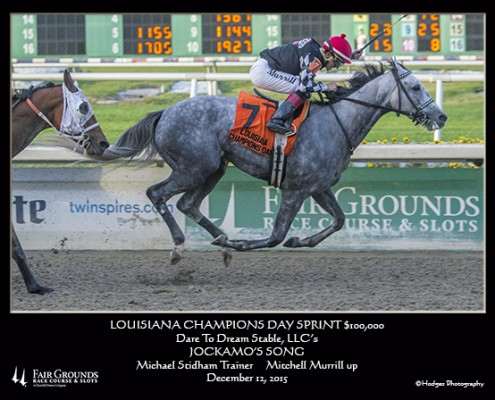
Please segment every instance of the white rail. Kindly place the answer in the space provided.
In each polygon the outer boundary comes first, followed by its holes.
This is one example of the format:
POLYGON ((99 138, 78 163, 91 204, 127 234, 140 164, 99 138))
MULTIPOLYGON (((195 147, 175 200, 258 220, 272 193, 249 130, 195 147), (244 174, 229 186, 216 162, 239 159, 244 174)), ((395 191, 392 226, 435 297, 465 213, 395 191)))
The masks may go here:
MULTIPOLYGON (((485 160, 485 146, 481 144, 398 144, 394 145, 364 144, 358 147, 351 158, 354 161, 448 161, 481 160, 485 160)), ((32 144, 14 158, 14 162, 67 162, 80 161, 93 162, 93 160, 71 151, 60 147, 36 146, 32 144)), ((158 161, 162 159, 157 156, 156 159, 158 161)))
MULTIPOLYGON (((99 72, 77 73, 71 74, 74 79, 84 81, 105 81, 109 80, 142 81, 192 80, 193 79, 211 81, 250 81, 249 73, 220 73, 198 72, 186 72, 182 73, 174 72, 129 72, 109 73, 99 72)), ((426 81, 431 82, 439 80, 444 81, 462 81, 467 82, 480 81, 484 81, 484 72, 471 72, 467 73, 455 72, 430 72, 428 73, 415 73, 415 76, 421 81, 426 81)), ((63 73, 13 73, 11 79, 14 81, 18 80, 37 81, 44 80, 59 81, 63 80, 63 73)), ((348 73, 322 73, 318 75, 318 80, 335 81, 345 80, 351 78, 352 74, 348 73)))
MULTIPOLYGON (((128 61, 116 62, 62 62, 58 63, 52 62, 40 63, 42 62, 24 63, 20 62, 12 64, 12 68, 85 68, 89 67, 94 68, 107 68, 111 67, 124 68, 134 67, 141 68, 152 68, 161 67, 165 68, 188 67, 195 67, 199 68, 210 67, 248 67, 254 64, 256 57, 251 60, 237 61, 185 61, 169 62, 160 60, 156 61, 136 62, 128 61)), ((484 60, 412 60, 403 62, 405 66, 482 66, 485 64, 484 60)), ((380 61, 371 60, 369 61, 353 61, 353 66, 361 66, 365 64, 378 64, 380 61)))
MULTIPOLYGON (((190 96, 193 97, 197 94, 197 87, 198 81, 208 81, 208 94, 212 95, 216 94, 216 81, 250 81, 249 73, 228 73, 206 72, 165 73, 163 72, 132 72, 110 73, 90 72, 92 73, 72 73, 73 78, 77 80, 105 81, 110 80, 139 81, 165 81, 170 80, 174 81, 187 80, 191 80, 190 96)), ((475 82, 484 81, 486 75, 482 72, 433 72, 423 73, 419 72, 414 74, 420 81, 429 82, 436 82, 436 101, 440 108, 443 102, 443 82, 475 82)), ((63 79, 63 73, 23 73, 15 72, 11 75, 13 81, 19 80, 36 81, 42 80, 59 81, 63 79)), ((348 79, 353 75, 349 73, 322 73, 317 77, 323 81, 340 81, 348 79)), ((441 130, 435 130, 434 135, 434 141, 437 142, 441 140, 441 130)))

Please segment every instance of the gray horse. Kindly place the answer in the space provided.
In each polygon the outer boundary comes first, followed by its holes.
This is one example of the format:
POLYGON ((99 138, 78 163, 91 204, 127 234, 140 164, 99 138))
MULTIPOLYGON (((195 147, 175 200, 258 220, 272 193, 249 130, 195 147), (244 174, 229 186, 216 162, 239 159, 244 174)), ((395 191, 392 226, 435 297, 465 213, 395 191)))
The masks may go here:
POLYGON ((158 153, 170 166, 173 172, 167 179, 150 187, 147 191, 147 195, 169 228, 175 244, 171 257, 172 264, 180 261, 185 237, 165 203, 174 195, 184 193, 177 204, 177 208, 209 232, 214 239, 212 244, 223 247, 226 266, 232 257, 227 247, 242 251, 276 246, 284 240, 293 220, 306 198, 310 196, 333 217, 333 223, 317 234, 304 238, 292 237, 284 243, 285 248, 312 247, 343 227, 345 216, 330 188, 339 181, 343 171, 348 166, 353 149, 357 147, 377 121, 386 113, 392 111, 406 116, 430 130, 441 128, 448 118, 435 103, 415 76, 402 65, 392 59, 389 68, 366 66, 366 72, 357 72, 350 81, 345 97, 312 105, 309 116, 300 128, 294 150, 288 158, 286 176, 281 186, 282 200, 270 237, 258 240, 232 240, 201 213, 199 208, 202 201, 213 189, 224 174, 229 161, 250 175, 265 180, 270 178, 270 156, 255 153, 229 139, 229 132, 235 117, 236 99, 227 97, 196 97, 182 101, 167 109, 150 114, 123 134, 115 144, 106 149, 102 158, 106 160, 141 155, 152 157, 158 153))

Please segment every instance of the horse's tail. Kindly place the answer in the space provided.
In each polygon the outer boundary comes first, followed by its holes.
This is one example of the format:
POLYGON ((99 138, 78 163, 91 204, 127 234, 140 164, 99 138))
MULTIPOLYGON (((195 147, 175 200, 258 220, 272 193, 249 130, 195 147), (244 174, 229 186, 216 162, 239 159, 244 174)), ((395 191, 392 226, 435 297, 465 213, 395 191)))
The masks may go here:
POLYGON ((150 160, 154 158, 157 153, 156 147, 154 143, 154 134, 157 123, 162 114, 163 110, 161 111, 153 112, 149 114, 135 125, 122 134, 115 144, 110 145, 104 152, 103 154, 97 157, 100 160, 106 161, 125 157, 136 158, 136 157, 142 160, 150 160))

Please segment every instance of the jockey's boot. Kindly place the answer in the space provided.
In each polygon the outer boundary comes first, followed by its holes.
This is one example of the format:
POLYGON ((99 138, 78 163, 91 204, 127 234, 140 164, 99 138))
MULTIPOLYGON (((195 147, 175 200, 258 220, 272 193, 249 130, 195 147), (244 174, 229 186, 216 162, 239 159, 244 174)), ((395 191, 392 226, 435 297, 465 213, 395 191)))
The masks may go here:
POLYGON ((276 111, 273 115, 270 121, 268 122, 267 127, 271 130, 277 133, 288 135, 292 134, 292 130, 291 126, 294 116, 296 109, 291 102, 287 99, 280 104, 276 111))
POLYGON ((294 92, 289 95, 287 99, 280 104, 276 111, 267 125, 269 129, 277 133, 284 134, 289 136, 293 133, 291 125, 294 118, 295 113, 299 106, 303 104, 305 99, 304 96, 296 92, 294 92))

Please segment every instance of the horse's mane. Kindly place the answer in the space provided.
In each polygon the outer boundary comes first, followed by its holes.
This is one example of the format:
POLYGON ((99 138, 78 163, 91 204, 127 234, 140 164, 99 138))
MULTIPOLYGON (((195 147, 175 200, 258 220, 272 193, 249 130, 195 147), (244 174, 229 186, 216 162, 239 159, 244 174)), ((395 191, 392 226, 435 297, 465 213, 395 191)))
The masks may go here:
POLYGON ((333 103, 339 101, 339 98, 347 97, 371 81, 387 72, 389 69, 385 67, 383 63, 379 62, 378 66, 371 64, 365 64, 361 70, 355 71, 349 80, 343 81, 343 85, 339 84, 337 87, 337 90, 335 99, 327 101, 312 101, 312 103, 319 104, 324 104, 333 103))
POLYGON ((21 102, 29 98, 37 91, 41 89, 55 87, 61 84, 57 85, 52 82, 48 81, 44 81, 39 84, 35 86, 31 86, 27 89, 17 89, 13 91, 12 96, 12 110, 16 106, 21 102))

